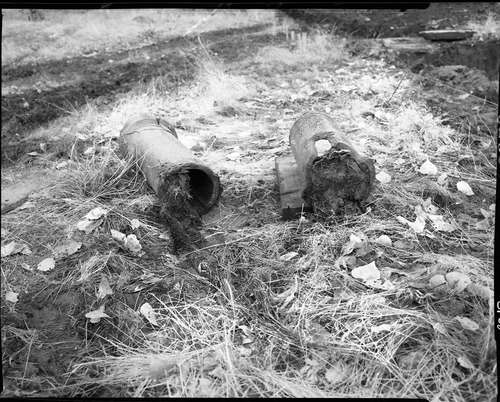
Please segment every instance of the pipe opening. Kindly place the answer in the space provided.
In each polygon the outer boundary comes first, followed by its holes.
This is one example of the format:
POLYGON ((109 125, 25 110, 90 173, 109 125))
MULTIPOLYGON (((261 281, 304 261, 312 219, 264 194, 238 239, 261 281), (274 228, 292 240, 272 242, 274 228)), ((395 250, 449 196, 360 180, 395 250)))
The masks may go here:
POLYGON ((188 169, 189 183, 189 190, 191 197, 192 195, 191 202, 192 206, 197 209, 200 214, 202 214, 210 209, 214 204, 218 195, 218 183, 215 182, 213 177, 203 170, 197 169, 188 169))

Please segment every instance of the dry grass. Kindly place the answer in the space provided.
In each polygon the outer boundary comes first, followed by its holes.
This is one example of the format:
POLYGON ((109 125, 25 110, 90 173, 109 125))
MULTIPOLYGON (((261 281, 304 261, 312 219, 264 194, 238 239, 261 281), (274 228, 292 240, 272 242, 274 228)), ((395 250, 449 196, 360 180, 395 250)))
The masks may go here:
MULTIPOLYGON (((21 388, 38 381, 48 396, 83 397, 111 396, 128 397, 405 397, 447 402, 493 399, 497 388, 491 311, 488 302, 465 292, 431 290, 427 284, 433 275, 457 271, 470 275, 474 283, 491 287, 493 267, 493 230, 481 231, 465 226, 452 233, 417 234, 396 220, 398 214, 412 220, 415 208, 428 196, 451 194, 472 210, 478 206, 456 192, 452 184, 464 175, 448 155, 470 151, 458 141, 456 134, 417 101, 403 101, 413 89, 408 80, 396 89, 400 80, 381 63, 350 59, 352 70, 371 77, 361 81, 359 76, 342 73, 337 65, 334 80, 327 69, 346 58, 338 41, 320 35, 304 48, 266 50, 245 76, 250 77, 278 54, 287 66, 300 66, 304 59, 318 67, 300 71, 277 71, 277 83, 292 82, 296 87, 274 85, 231 72, 213 58, 203 56, 195 85, 175 95, 157 91, 158 82, 122 98, 108 112, 97 116, 90 105, 68 119, 92 137, 99 151, 87 157, 75 153, 50 187, 32 199, 32 207, 2 216, 2 240, 21 240, 40 250, 36 256, 19 256, 2 260, 2 289, 21 291, 37 281, 50 288, 80 287, 88 302, 73 306, 77 325, 88 328, 83 314, 97 307, 96 290, 103 275, 113 284, 114 294, 106 299, 106 314, 93 334, 85 332, 85 348, 61 382, 49 384, 29 375, 28 365, 20 372, 16 384, 21 388), (288 128, 305 107, 329 109, 343 129, 349 129, 354 141, 364 152, 377 157, 377 170, 389 170, 393 181, 376 185, 373 203, 365 214, 316 222, 310 216, 294 222, 281 222, 273 168, 275 152, 287 152, 288 128), (145 112, 189 125, 190 133, 208 142, 197 154, 219 174, 224 188, 219 209, 234 207, 233 213, 204 224, 203 231, 210 241, 204 250, 173 256, 161 222, 155 220, 151 209, 157 201, 132 163, 118 157, 113 139, 128 119, 145 112), (376 290, 351 277, 351 265, 338 261, 351 233, 364 237, 372 252, 356 257, 357 266, 374 261, 395 286, 389 290, 376 290), (86 247, 46 274, 38 272, 23 282, 19 267, 22 262, 33 264, 69 236, 81 238, 86 247), (156 326, 139 314, 140 304, 132 307, 122 302, 127 288, 143 284, 151 277, 162 279, 163 287, 150 287, 143 293, 156 312, 156 326), (132 219, 141 220, 140 237, 145 253, 140 259, 121 250, 110 236, 110 229, 129 230, 132 219), (99 206, 110 210, 103 223, 93 234, 81 235, 74 226, 90 209, 99 206), (427 157, 453 179, 446 186, 437 186, 435 177, 425 177, 416 171, 427 157), (204 277, 186 273, 185 261, 194 258, 203 263, 209 254, 216 264, 204 277), (303 105, 315 90, 336 90, 336 97, 303 105), (285 99, 291 111, 286 115, 277 109, 282 121, 269 122, 270 110, 285 99), (456 316, 466 316, 480 326, 476 331, 464 328, 456 316), (470 245, 485 244, 492 250, 473 256, 468 251, 470 245), (228 220, 237 214, 248 220, 248 226, 232 227, 228 220), (217 114, 220 107, 234 107, 240 113, 237 117, 217 114), (391 237, 393 246, 382 246, 375 241, 382 233, 391 237), (248 96, 258 98, 265 111, 247 105, 248 96), (273 150, 257 148, 276 136, 273 150), (225 159, 239 145, 240 160, 225 159), (208 127, 194 120, 198 116, 212 119, 208 127), (332 59, 319 57, 327 49, 332 59), (450 244, 463 251, 451 250, 450 244)), ((21 331, 9 326, 3 328, 2 337, 15 337, 30 347, 45 345, 34 331, 21 331)), ((480 191, 484 178, 480 168, 466 176, 475 191, 480 191)), ((438 209, 447 219, 456 215, 449 204, 438 209)), ((48 168, 57 162, 41 159, 38 166, 48 168)))
POLYGON ((489 12, 487 15, 485 20, 481 21, 474 21, 467 24, 467 28, 475 31, 477 36, 482 38, 489 37, 500 38, 500 15, 497 13, 489 12))
POLYGON ((270 23, 274 18, 274 13, 255 10, 194 10, 172 9, 139 9, 135 10, 93 10, 71 11, 71 25, 68 24, 68 11, 56 10, 43 10, 44 21, 28 22, 27 15, 21 10, 5 10, 2 31, 2 65, 14 62, 34 62, 46 59, 54 60, 81 53, 91 53, 95 51, 116 49, 117 45, 126 48, 133 48, 135 43, 143 43, 145 39, 156 39, 167 36, 194 35, 211 30, 249 26, 259 23, 270 23))

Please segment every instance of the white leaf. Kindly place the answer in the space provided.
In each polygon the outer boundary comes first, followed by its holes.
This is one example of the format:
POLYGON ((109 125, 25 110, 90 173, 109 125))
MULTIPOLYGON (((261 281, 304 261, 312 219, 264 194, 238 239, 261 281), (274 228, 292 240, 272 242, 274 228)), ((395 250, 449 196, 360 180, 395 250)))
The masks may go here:
POLYGON ((132 219, 130 223, 133 230, 134 230, 140 227, 141 225, 140 221, 137 219, 132 219))
POLYGON ((385 331, 389 331, 393 328, 392 327, 390 324, 382 324, 371 328, 371 331, 374 333, 379 333, 385 331))
POLYGON ((438 171, 436 166, 431 162, 427 159, 421 166, 419 169, 419 172, 426 175, 433 175, 437 174, 438 171))
POLYGON ((374 261, 372 261, 372 262, 366 265, 358 267, 352 270, 351 275, 355 278, 363 280, 363 281, 376 280, 380 279, 380 272, 376 266, 374 261))
POLYGON ((40 262, 37 266, 37 269, 44 272, 51 270, 55 267, 55 262, 54 258, 50 257, 49 257, 40 262))
POLYGON ((55 165, 55 169, 59 170, 60 169, 64 168, 64 167, 68 166, 69 163, 65 161, 64 161, 62 162, 61 162, 55 165))
POLYGON ((228 155, 227 153, 226 158, 232 161, 236 161, 237 160, 241 157, 241 153, 239 152, 234 152, 229 154, 228 155))
POLYGON ((475 223, 475 229, 484 231, 488 231, 490 227, 488 220, 489 219, 484 219, 475 223))
POLYGON ((479 325, 477 323, 470 319, 466 317, 455 317, 456 320, 459 321, 463 328, 468 330, 475 331, 479 329, 479 325))
POLYGON ((126 237, 125 234, 114 229, 110 229, 112 238, 120 242, 122 242, 124 241, 126 237))
POLYGON ((439 286, 441 286, 447 283, 447 282, 444 276, 442 275, 435 275, 429 279, 429 284, 431 288, 435 288, 439 286))
POLYGON ((398 221, 399 222, 403 224, 404 225, 411 223, 405 218, 400 216, 397 216, 396 218, 398 221))
POLYGON ((422 216, 417 216, 415 222, 408 222, 408 224, 415 232, 416 233, 421 233, 424 231, 425 227, 425 218, 422 216))
POLYGON ((438 207, 432 204, 432 201, 430 197, 429 197, 422 203, 422 207, 425 212, 429 214, 434 214, 434 215, 438 213, 438 207))
POLYGON ((94 147, 90 147, 88 148, 84 151, 83 155, 88 156, 89 156, 95 153, 96 148, 94 147))
POLYGON ((159 325, 157 322, 156 318, 156 314, 150 304, 146 302, 140 308, 140 312, 151 324, 155 325, 159 325))
POLYGON ((54 253, 57 259, 58 258, 65 257, 65 256, 69 256, 75 253, 81 248, 82 244, 82 242, 71 240, 68 241, 68 242, 58 246, 54 248, 54 253))
POLYGON ((458 191, 459 191, 468 196, 470 196, 474 195, 474 193, 468 183, 464 181, 460 181, 456 184, 458 191))
POLYGON ((433 222, 433 226, 437 231, 446 232, 452 232, 457 229, 453 224, 440 220, 436 220, 438 221, 433 222))
POLYGON ((27 255, 28 255, 32 253, 28 246, 27 245, 22 243, 12 242, 1 246, 1 256, 2 258, 7 256, 16 254, 21 253, 27 255))
POLYGON ((103 277, 99 285, 99 287, 97 295, 97 299, 99 299, 103 298, 107 295, 111 295, 114 293, 113 292, 110 286, 109 282, 107 278, 103 277))
POLYGON ((471 280, 469 276, 466 275, 459 272, 449 272, 451 273, 447 273, 445 277, 447 282, 456 290, 459 292, 463 291, 470 283, 471 285, 471 280))
POLYGON ((32 272, 33 270, 28 264, 23 262, 23 263, 20 264, 22 268, 28 271, 32 272))
POLYGON ((443 173, 438 177, 437 182, 439 185, 443 185, 446 184, 448 176, 446 173, 443 173))
POLYGON ((468 369, 471 370, 475 370, 475 367, 465 355, 462 356, 457 358, 458 363, 463 367, 468 369))
POLYGON ((389 183, 391 180, 391 176, 385 172, 384 171, 380 171, 375 177, 380 183, 385 184, 389 183))
POLYGON ((126 248, 133 253, 135 253, 139 252, 142 248, 142 247, 135 234, 129 234, 125 239, 124 243, 126 248))
POLYGON ((110 316, 104 313, 104 305, 103 305, 98 309, 85 314, 85 317, 90 319, 91 324, 92 323, 99 323, 101 318, 110 318, 110 316))
POLYGON ((442 323, 434 322, 432 322, 432 324, 435 330, 440 333, 444 335, 448 334, 447 333, 446 329, 442 323))
POLYGON ((494 216, 494 212, 485 210, 481 208, 480 207, 480 211, 484 218, 486 219, 490 218, 494 216))
POLYGON ((9 291, 7 291, 5 295, 5 300, 13 303, 17 303, 19 294, 15 292, 9 291))
POLYGON ((289 261, 296 257, 298 254, 297 252, 291 251, 293 252, 289 252, 279 257, 279 260, 282 261, 289 261))
POLYGON ((377 243, 382 245, 391 247, 392 245, 392 241, 389 236, 385 235, 381 235, 374 241, 377 243))
POLYGON ((494 213, 496 209, 496 204, 491 204, 488 209, 494 213))
POLYGON ((339 367, 335 367, 330 368, 325 371, 325 377, 328 382, 332 384, 334 384, 343 381, 346 377, 343 370, 339 367))
POLYGON ((487 300, 494 297, 494 292, 490 289, 486 287, 472 283, 467 286, 466 290, 470 293, 474 295, 482 298, 487 300))
POLYGON ((106 215, 109 211, 101 207, 96 207, 86 214, 88 215, 84 216, 89 220, 95 220, 100 218, 104 215, 106 215))
POLYGON ((101 224, 103 222, 100 220, 93 220, 85 219, 77 223, 77 229, 86 233, 87 234, 89 234, 101 224))

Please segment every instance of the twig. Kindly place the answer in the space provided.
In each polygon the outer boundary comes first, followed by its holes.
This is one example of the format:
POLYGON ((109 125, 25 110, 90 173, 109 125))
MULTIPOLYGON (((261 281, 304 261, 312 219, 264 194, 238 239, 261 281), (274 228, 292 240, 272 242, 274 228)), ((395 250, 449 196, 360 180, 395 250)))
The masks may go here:
POLYGON ((406 75, 405 76, 404 72, 398 84, 388 100, 383 102, 383 104, 388 104, 391 100, 399 88, 402 82, 406 75))

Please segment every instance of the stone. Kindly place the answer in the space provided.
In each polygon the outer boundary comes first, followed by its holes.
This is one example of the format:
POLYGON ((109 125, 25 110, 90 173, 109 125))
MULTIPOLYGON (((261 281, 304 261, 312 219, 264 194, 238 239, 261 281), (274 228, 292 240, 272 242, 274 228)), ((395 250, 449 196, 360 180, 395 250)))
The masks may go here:
POLYGON ((15 209, 27 201, 29 195, 44 187, 48 180, 41 174, 35 174, 28 177, 15 184, 1 190, 1 214, 7 213, 15 209))

